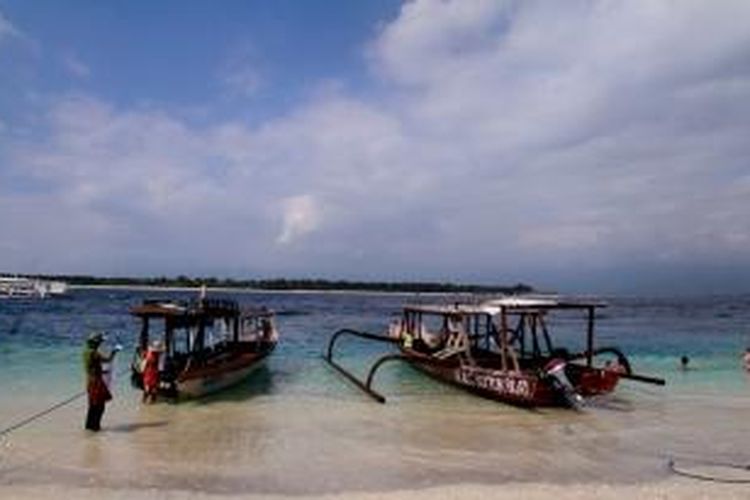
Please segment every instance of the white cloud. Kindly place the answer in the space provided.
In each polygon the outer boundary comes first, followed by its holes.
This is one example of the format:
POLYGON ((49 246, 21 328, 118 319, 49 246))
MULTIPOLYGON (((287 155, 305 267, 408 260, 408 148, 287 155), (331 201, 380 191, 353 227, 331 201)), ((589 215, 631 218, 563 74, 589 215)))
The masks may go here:
POLYGON ((451 60, 460 61, 473 52, 483 52, 491 49, 495 40, 492 32, 508 11, 512 9, 514 2, 491 0, 481 0, 464 2, 458 1, 427 0, 404 3, 398 19, 385 27, 380 35, 373 43, 371 56, 379 63, 386 77, 405 84, 428 84, 443 76, 447 76, 451 60))
POLYGON ((278 244, 289 244, 301 237, 317 229, 321 221, 321 211, 314 197, 310 195, 301 195, 290 197, 283 200, 283 225, 282 230, 277 239, 278 244))
POLYGON ((239 267, 254 263, 280 267, 274 247, 305 240, 329 225, 322 226, 323 207, 329 205, 343 212, 330 216, 330 227, 340 228, 357 220, 359 210, 343 211, 344 207, 351 207, 396 185, 397 172, 385 163, 396 160, 397 147, 403 147, 390 119, 362 104, 331 95, 304 108, 289 117, 270 122, 255 130, 237 122, 197 128, 156 109, 122 110, 100 100, 80 95, 61 99, 50 109, 45 122, 51 133, 44 139, 15 140, 10 149, 8 178, 25 178, 42 188, 50 208, 59 203, 60 209, 49 208, 46 224, 37 219, 36 229, 54 225, 57 217, 71 209, 82 215, 66 219, 72 221, 94 218, 100 221, 92 238, 118 244, 107 255, 121 255, 121 261, 143 260, 146 249, 160 248, 159 255, 180 255, 178 262, 219 260, 236 262, 239 267), (232 243, 220 246, 201 236, 204 232, 232 243), (232 255, 213 259, 224 251, 232 255))
MULTIPOLYGON (((406 86, 399 101, 404 119, 417 125, 424 137, 449 145, 469 158, 454 166, 475 183, 463 183, 472 196, 461 209, 469 212, 478 201, 486 209, 509 209, 496 224, 505 228, 505 248, 528 241, 528 233, 547 232, 557 245, 538 245, 535 255, 578 241, 580 259, 605 255, 622 260, 632 251, 647 253, 651 245, 681 245, 688 252, 697 245, 669 237, 676 233, 693 234, 699 226, 712 224, 706 215, 719 210, 732 213, 732 223, 746 227, 738 200, 726 198, 741 165, 737 151, 746 149, 742 138, 750 126, 747 118, 750 75, 750 33, 744 26, 750 6, 743 2, 727 2, 720 7, 710 2, 569 2, 565 6, 544 2, 457 2, 427 1, 405 4, 400 17, 374 42, 371 56, 378 73, 406 86), (596 226, 609 228, 606 239, 593 237, 596 226), (666 215, 660 207, 667 200, 674 208, 666 215)), ((488 216, 485 224, 473 223, 464 229, 491 225, 488 216)), ((723 239, 712 239, 718 247, 723 239)))
MULTIPOLYGON (((33 216, 37 228, 51 227, 60 221, 86 221, 75 236, 132 269, 152 261, 154 269, 232 261, 237 268, 268 272, 295 272, 402 277, 481 278, 491 281, 541 280, 551 272, 574 279, 579 269, 620 269, 644 262, 669 262, 686 267, 721 259, 750 264, 742 250, 750 232, 746 207, 750 205, 746 160, 750 155, 750 33, 745 26, 750 10, 748 2, 635 1, 566 2, 424 1, 405 3, 400 16, 384 28, 370 46, 368 56, 382 87, 378 98, 347 95, 346 86, 334 86, 280 116, 253 127, 236 121, 198 127, 158 109, 120 109, 92 97, 66 97, 53 105, 46 119, 48 136, 11 144, 13 178, 29 178, 46 190, 46 213, 33 216)), ((243 56, 231 69, 258 68, 257 60, 243 56)), ((258 90, 251 70, 244 79, 250 94, 258 90)))

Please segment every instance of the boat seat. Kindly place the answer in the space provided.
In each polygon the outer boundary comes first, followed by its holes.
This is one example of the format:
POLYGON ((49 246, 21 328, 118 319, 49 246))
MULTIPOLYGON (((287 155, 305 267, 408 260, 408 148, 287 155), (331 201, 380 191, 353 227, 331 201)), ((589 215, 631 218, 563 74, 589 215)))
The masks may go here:
POLYGON ((443 331, 437 332, 433 332, 428 330, 422 325, 418 338, 422 341, 427 348, 432 351, 440 351, 446 343, 447 333, 443 331))
POLYGON ((471 344, 465 332, 454 332, 449 335, 444 348, 433 354, 433 357, 443 360, 448 359, 457 355, 461 355, 467 359, 469 363, 474 364, 474 361, 471 354, 471 344))
POLYGON ((433 356, 438 359, 444 360, 461 353, 465 352, 465 349, 461 348, 453 347, 447 347, 443 349, 434 353, 433 356))

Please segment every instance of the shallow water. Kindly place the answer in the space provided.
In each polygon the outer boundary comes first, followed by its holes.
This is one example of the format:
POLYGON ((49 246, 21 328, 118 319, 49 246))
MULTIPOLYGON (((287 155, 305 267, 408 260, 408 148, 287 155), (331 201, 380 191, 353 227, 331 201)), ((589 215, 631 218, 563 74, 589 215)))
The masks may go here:
MULTIPOLYGON (((108 406, 101 435, 87 435, 81 428, 85 409, 83 398, 0 439, 0 485, 35 483, 132 488, 194 489, 216 493, 261 492, 296 494, 359 490, 382 490, 461 482, 500 483, 511 481, 603 482, 634 482, 666 476, 666 455, 699 456, 749 462, 745 449, 750 405, 750 378, 741 370, 739 357, 750 337, 750 297, 707 297, 695 299, 612 298, 598 324, 598 345, 618 345, 630 355, 636 371, 668 378, 664 388, 624 381, 613 396, 596 401, 583 413, 554 409, 528 411, 476 398, 428 379, 407 366, 392 365, 381 372, 376 385, 389 399, 384 406, 372 402, 326 366, 320 357, 330 332, 345 325, 379 333, 406 301, 427 299, 401 295, 266 293, 234 295, 241 302, 265 304, 277 311, 282 341, 267 365, 242 385, 209 398, 178 404, 140 405, 140 396, 122 376, 116 383, 115 400, 108 406), (683 353, 691 357, 691 371, 680 371, 678 360, 683 353)), ((81 391, 80 347, 89 329, 105 329, 131 352, 137 326, 126 311, 146 297, 173 297, 181 293, 76 290, 69 299, 0 303, 0 429, 81 391)), ((352 340, 342 342, 340 352, 347 366, 360 367, 384 348, 352 340)), ((570 317, 549 324, 568 345, 583 342, 570 317)), ((118 359, 118 371, 127 365, 129 354, 118 359)))

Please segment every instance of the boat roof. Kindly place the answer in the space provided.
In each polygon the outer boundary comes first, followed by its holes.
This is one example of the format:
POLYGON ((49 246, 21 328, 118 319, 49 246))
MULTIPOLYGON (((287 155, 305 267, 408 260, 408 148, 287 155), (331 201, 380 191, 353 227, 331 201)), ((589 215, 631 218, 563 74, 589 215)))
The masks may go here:
POLYGON ((4 276, 0 276, 0 282, 7 283, 21 283, 32 282, 32 280, 28 278, 24 277, 16 277, 4 276))
POLYGON ((175 301, 155 301, 147 300, 142 304, 131 308, 130 311, 132 315, 141 316, 175 316, 187 314, 188 309, 187 304, 175 301))
POLYGON ((273 312, 264 307, 252 306, 246 306, 240 307, 236 301, 227 299, 202 299, 194 301, 162 300, 146 300, 140 305, 133 307, 130 311, 132 315, 140 317, 168 317, 203 316, 207 317, 264 316, 272 316, 273 312))
POLYGON ((270 317, 274 315, 273 311, 264 306, 243 306, 241 309, 241 313, 243 317, 270 317))
POLYGON ((234 300, 220 299, 201 299, 196 301, 160 300, 145 300, 141 305, 131 308, 131 314, 141 317, 168 317, 191 316, 220 317, 225 317, 238 316, 240 311, 238 304, 234 300))
POLYGON ((552 297, 531 297, 510 296, 492 299, 476 303, 465 303, 457 302, 453 304, 411 304, 404 307, 405 311, 432 314, 448 315, 453 314, 486 314, 493 315, 498 314, 503 310, 511 312, 522 312, 561 309, 583 309, 607 307, 606 302, 588 299, 552 297))

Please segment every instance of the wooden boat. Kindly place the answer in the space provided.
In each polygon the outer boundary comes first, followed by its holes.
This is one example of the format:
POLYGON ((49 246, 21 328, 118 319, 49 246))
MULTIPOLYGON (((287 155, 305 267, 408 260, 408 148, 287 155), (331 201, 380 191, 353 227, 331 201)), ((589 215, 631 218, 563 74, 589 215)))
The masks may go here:
POLYGON ((627 357, 616 347, 595 348, 594 325, 596 313, 605 303, 543 298, 507 297, 474 304, 457 303, 449 305, 407 305, 400 319, 391 325, 386 336, 349 329, 338 330, 331 338, 324 357, 335 369, 377 401, 384 402, 386 398, 372 388, 374 377, 380 366, 389 361, 404 361, 438 380, 449 383, 479 395, 515 405, 530 407, 553 406, 581 407, 588 397, 611 393, 622 378, 661 385, 665 384, 663 379, 633 373, 627 357), (398 346, 398 352, 386 354, 374 362, 365 381, 359 379, 333 359, 335 343, 342 336, 348 335, 398 346), (548 315, 564 314, 567 324, 575 312, 579 320, 582 312, 585 332, 585 348, 576 354, 554 344, 547 323, 548 315))
POLYGON ((265 308, 241 308, 234 300, 202 299, 191 302, 148 300, 131 310, 131 314, 142 320, 138 344, 132 365, 132 382, 138 388, 143 388, 143 378, 141 362, 153 336, 162 341, 164 350, 160 364, 160 394, 172 397, 197 397, 224 389, 241 381, 257 368, 274 349, 278 340, 273 313, 265 308))

